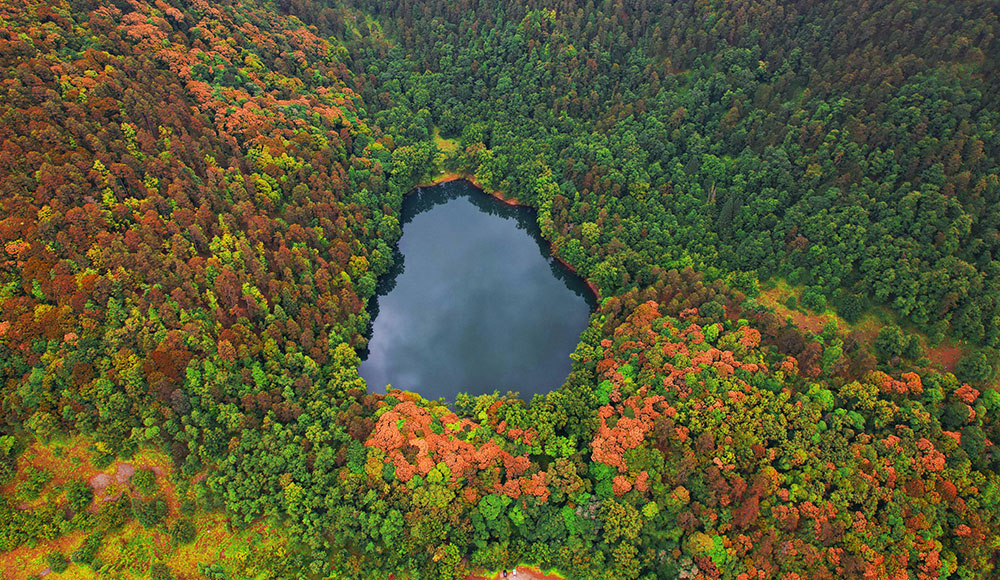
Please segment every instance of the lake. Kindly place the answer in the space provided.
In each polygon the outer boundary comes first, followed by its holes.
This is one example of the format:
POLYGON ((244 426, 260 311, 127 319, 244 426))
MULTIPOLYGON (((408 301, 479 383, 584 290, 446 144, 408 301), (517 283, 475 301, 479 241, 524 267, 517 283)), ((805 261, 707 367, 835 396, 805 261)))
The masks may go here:
POLYGON ((372 392, 385 392, 385 385, 418 393, 426 399, 444 398, 451 403, 460 391, 475 395, 496 391, 517 391, 523 399, 561 387, 571 369, 569 355, 574 351, 596 302, 585 282, 552 257, 547 244, 541 237, 533 208, 508 206, 465 181, 454 181, 417 190, 405 196, 401 214, 402 233, 393 270, 379 280, 376 300, 371 301, 373 323, 370 341, 359 370, 372 392))

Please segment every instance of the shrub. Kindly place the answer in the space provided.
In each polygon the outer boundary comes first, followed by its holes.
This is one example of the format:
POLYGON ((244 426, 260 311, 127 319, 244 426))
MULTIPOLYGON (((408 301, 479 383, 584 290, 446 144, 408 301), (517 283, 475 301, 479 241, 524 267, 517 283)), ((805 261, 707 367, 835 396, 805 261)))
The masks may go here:
POLYGON ((151 528, 163 521, 167 514, 168 509, 165 503, 162 499, 155 499, 149 501, 133 500, 132 509, 136 521, 146 528, 151 528))
POLYGON ((82 511, 91 505, 94 496, 91 487, 84 482, 80 481, 74 481, 68 484, 66 491, 66 495, 69 506, 74 512, 78 512, 82 511))
POLYGON ((89 565, 92 565, 100 548, 101 538, 98 534, 92 534, 86 538, 78 549, 72 553, 71 558, 73 562, 89 565))
POLYGON ((0 437, 0 483, 5 483, 15 476, 17 468, 16 459, 23 447, 14 436, 4 435, 0 437))
POLYGON ((168 567, 162 562, 157 561, 151 565, 149 571, 152 580, 173 580, 173 576, 168 567))
POLYGON ((156 478, 154 472, 149 469, 140 469, 132 477, 131 482, 140 493, 144 496, 150 496, 154 494, 158 491, 159 487, 156 482, 156 478))
POLYGON ((46 470, 40 470, 30 465, 23 470, 27 478, 17 487, 17 498, 23 500, 30 501, 38 498, 42 490, 45 486, 52 478, 52 473, 46 470))
POLYGON ((64 572, 68 567, 68 562, 64 555, 58 552, 51 552, 46 557, 47 563, 52 572, 59 573, 64 572))
POLYGON ((180 544, 186 544, 192 542, 196 537, 197 531, 193 523, 187 519, 181 519, 175 524, 171 530, 172 537, 180 544))

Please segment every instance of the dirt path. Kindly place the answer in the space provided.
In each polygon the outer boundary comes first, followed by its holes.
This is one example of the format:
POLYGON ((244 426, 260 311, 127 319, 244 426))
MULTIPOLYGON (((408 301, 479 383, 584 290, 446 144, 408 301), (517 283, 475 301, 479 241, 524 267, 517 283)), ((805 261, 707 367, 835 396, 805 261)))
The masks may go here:
MULTIPOLYGON (((523 567, 518 567, 516 576, 511 575, 509 570, 507 580, 564 580, 560 577, 555 575, 548 575, 544 574, 539 570, 533 568, 523 567)), ((504 580, 503 574, 499 573, 493 576, 488 576, 470 575, 466 576, 466 580, 504 580)))

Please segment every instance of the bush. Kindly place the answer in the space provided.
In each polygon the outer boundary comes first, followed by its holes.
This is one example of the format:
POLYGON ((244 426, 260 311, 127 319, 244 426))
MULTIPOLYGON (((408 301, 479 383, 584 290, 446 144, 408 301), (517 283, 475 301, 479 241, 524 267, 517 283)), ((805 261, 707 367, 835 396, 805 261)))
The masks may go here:
POLYGON ((100 548, 101 541, 101 537, 95 533, 86 538, 80 547, 72 553, 71 558, 73 562, 89 565, 92 565, 100 548))
POLYGON ((224 569, 218 563, 214 563, 210 564, 199 564, 198 567, 199 571, 203 576, 212 580, 227 580, 227 576, 224 569))
POLYGON ((20 500, 30 501, 38 498, 42 490, 45 486, 52 478, 52 473, 46 470, 40 470, 30 465, 25 468, 24 473, 26 477, 24 481, 18 486, 16 495, 20 500))
POLYGON ((146 528, 152 528, 159 524, 166 517, 168 509, 165 503, 162 499, 155 499, 149 501, 133 500, 132 509, 136 521, 146 528))
POLYGON ((156 478, 154 472, 149 469, 140 469, 132 477, 131 482, 140 493, 144 496, 150 496, 154 494, 158 491, 159 487, 156 482, 156 478))
POLYGON ((194 541, 197 535, 197 531, 193 523, 187 519, 181 519, 175 524, 171 530, 172 537, 180 544, 186 544, 194 541))
POLYGON ((82 481, 74 481, 68 484, 66 491, 66 495, 69 506, 74 512, 81 512, 91 505, 94 496, 91 487, 82 481))
POLYGON ((941 342, 945 339, 950 327, 947 321, 942 320, 931 326, 927 332, 928 342, 932 348, 941 344, 941 342))
POLYGON ((5 483, 14 477, 17 467, 16 460, 23 447, 14 436, 4 435, 0 437, 0 483, 5 483))
POLYGON ((58 552, 51 552, 46 557, 47 563, 52 572, 59 573, 64 572, 68 567, 68 562, 64 555, 58 552))
POLYGON ((159 561, 152 564, 149 569, 151 580, 173 580, 173 576, 168 567, 162 562, 159 561))
POLYGON ((118 500, 101 503, 99 509, 96 519, 96 524, 99 529, 105 531, 112 531, 120 528, 128 521, 130 506, 130 500, 124 493, 118 500))
POLYGON ((918 366, 925 366, 930 363, 925 358, 925 353, 920 341, 916 336, 909 336, 903 355, 907 359, 918 362, 918 366), (922 358, 924 362, 920 362, 922 358))
POLYGON ((180 513, 184 515, 190 516, 195 514, 198 508, 197 503, 193 500, 187 498, 181 499, 180 508, 180 513))

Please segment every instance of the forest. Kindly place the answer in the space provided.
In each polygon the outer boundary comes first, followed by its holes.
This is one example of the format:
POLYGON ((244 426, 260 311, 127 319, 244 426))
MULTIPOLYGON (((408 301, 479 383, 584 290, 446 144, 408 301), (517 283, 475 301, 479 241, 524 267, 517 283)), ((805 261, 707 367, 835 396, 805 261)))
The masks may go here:
POLYGON ((734 579, 985 579, 1000 576, 1000 13, 996 1, 876 0, 585 0, 242 0, 0 0, 0 575, 5 578, 300 579, 462 579, 524 564, 569 580, 734 579), (449 405, 398 388, 380 395, 357 374, 378 280, 392 268, 404 194, 443 175, 467 177, 486 191, 535 208, 544 240, 602 297, 572 356, 572 370, 561 387, 525 402, 511 392, 461 397, 449 405))

